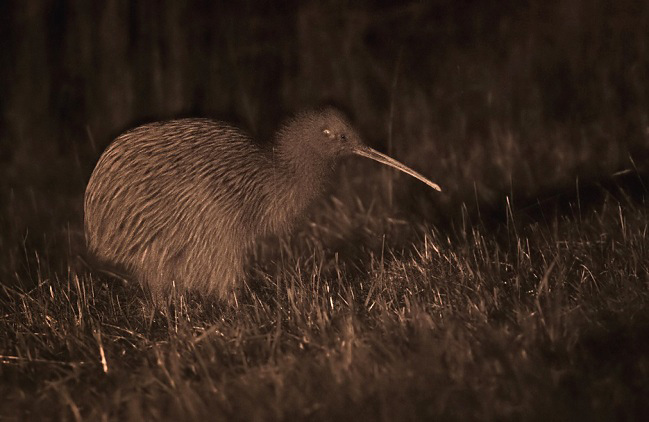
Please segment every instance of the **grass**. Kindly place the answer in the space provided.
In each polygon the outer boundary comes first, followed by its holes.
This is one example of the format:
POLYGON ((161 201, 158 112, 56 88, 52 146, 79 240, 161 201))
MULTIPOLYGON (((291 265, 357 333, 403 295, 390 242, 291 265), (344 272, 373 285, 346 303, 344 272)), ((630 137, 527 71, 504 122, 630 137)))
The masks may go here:
POLYGON ((641 76, 649 66, 647 7, 628 2, 570 0, 559 7, 534 2, 514 7, 418 3, 379 7, 346 5, 342 14, 338 2, 306 3, 294 9, 224 10, 205 4, 200 13, 170 1, 159 15, 143 3, 134 8, 108 2, 105 9, 59 2, 48 5, 3 5, 3 55, 13 67, 0 68, 0 88, 7 93, 0 107, 0 392, 0 420, 643 420, 649 411, 649 264, 647 140, 649 94, 641 76), (440 183, 443 195, 361 159, 345 162, 330 192, 289 236, 261 241, 251 259, 247 280, 232 308, 187 294, 177 294, 163 310, 153 310, 137 285, 124 285, 79 266, 75 257, 83 248, 81 196, 92 167, 110 138, 140 121, 186 115, 231 116, 263 138, 286 112, 324 100, 346 105, 367 141, 440 183))
MULTIPOLYGON (((649 246, 647 209, 634 203, 622 205, 609 197, 596 208, 574 218, 563 217, 519 226, 514 218, 494 232, 474 225, 449 236, 425 225, 414 229, 414 241, 402 251, 387 247, 355 263, 332 259, 316 232, 323 227, 315 224, 295 239, 285 239, 277 261, 254 265, 248 288, 240 294, 238 307, 224 308, 199 297, 177 296, 167 312, 152 312, 136 287, 120 287, 92 274, 70 270, 68 274, 48 273, 47 268, 30 268, 39 285, 27 292, 5 287, 2 302, 1 336, 3 392, 2 416, 24 420, 49 417, 65 419, 298 419, 323 420, 360 418, 368 420, 473 419, 633 419, 649 411, 643 399, 649 391, 649 341, 649 246)), ((329 212, 343 219, 362 214, 334 201, 329 212)), ((365 229, 390 222, 372 216, 365 229)), ((372 231, 370 236, 381 237, 382 231, 372 231)))

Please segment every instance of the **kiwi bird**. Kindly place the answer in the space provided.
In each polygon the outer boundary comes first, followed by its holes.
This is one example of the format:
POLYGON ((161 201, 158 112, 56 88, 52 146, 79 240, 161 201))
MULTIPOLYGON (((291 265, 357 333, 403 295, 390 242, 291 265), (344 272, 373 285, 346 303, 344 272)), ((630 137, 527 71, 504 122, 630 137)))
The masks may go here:
POLYGON ((209 293, 227 301, 242 281, 248 252, 259 237, 286 232, 313 201, 322 193, 338 159, 343 155, 356 154, 383 163, 413 176, 439 191, 439 186, 401 163, 366 146, 343 114, 335 109, 329 108, 298 114, 283 125, 268 144, 260 145, 239 129, 218 121, 194 118, 146 124, 126 132, 115 139, 101 156, 88 182, 84 202, 84 226, 88 250, 97 260, 123 270, 148 288, 156 301, 165 298, 173 288, 209 293))

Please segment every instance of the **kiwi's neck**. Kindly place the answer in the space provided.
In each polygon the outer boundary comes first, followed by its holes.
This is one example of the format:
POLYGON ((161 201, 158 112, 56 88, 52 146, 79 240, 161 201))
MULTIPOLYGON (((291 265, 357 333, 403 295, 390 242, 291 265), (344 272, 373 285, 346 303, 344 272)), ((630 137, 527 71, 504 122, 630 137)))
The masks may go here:
POLYGON ((304 213, 309 206, 323 193, 327 181, 331 175, 333 164, 311 149, 309 139, 305 137, 305 132, 293 130, 289 127, 283 129, 277 134, 272 147, 272 153, 273 172, 271 177, 275 178, 273 185, 276 190, 268 195, 274 199, 271 213, 275 221, 271 222, 273 227, 289 226, 304 213))

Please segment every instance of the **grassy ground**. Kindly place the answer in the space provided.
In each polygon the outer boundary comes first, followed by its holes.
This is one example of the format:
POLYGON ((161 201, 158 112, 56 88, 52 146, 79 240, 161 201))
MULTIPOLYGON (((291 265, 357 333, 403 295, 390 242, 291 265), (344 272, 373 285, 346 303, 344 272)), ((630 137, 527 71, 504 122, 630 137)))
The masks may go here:
POLYGON ((330 203, 331 218, 355 219, 371 238, 384 236, 386 245, 379 255, 370 251, 356 263, 336 259, 335 251, 327 250, 318 231, 333 229, 327 225, 314 225, 283 245, 275 261, 256 265, 236 308, 222 308, 201 298, 177 297, 168 313, 154 313, 143 303, 137 288, 116 286, 87 272, 53 273, 38 266, 30 270, 40 285, 28 292, 5 288, 2 298, 2 415, 10 419, 66 418, 108 419, 312 419, 419 420, 423 418, 476 419, 635 419, 649 410, 643 397, 649 395, 649 258, 648 211, 643 205, 618 203, 610 197, 594 209, 579 215, 520 225, 513 218, 495 230, 484 230, 479 224, 467 227, 449 237, 430 227, 413 227, 409 245, 400 251, 390 247, 391 232, 399 232, 403 223, 365 214, 357 208, 330 203))
POLYGON ((1 104, 0 172, 0 420, 411 420, 434 419, 467 420, 641 420, 649 416, 649 234, 647 227, 649 94, 642 75, 649 73, 649 9, 633 2, 573 1, 551 6, 533 2, 525 6, 464 9, 442 2, 338 11, 338 3, 306 3, 290 13, 206 10, 198 15, 172 1, 155 20, 144 2, 130 9, 110 1, 104 9, 68 2, 69 11, 52 6, 1 6, 18 23, 1 28, 15 67, 0 69, 6 101, 1 104), (367 141, 441 183, 443 195, 361 159, 346 161, 330 191, 290 236, 262 241, 251 260, 249 275, 235 307, 224 307, 205 298, 178 295, 164 311, 153 311, 137 285, 123 285, 79 266, 74 256, 83 248, 81 204, 84 186, 100 152, 116 133, 142 120, 190 114, 230 116, 263 138, 286 111, 330 99, 347 107, 367 141), (67 25, 58 26, 49 19, 67 15, 67 25), (246 25, 228 24, 231 14, 246 25), (50 38, 62 49, 46 48, 50 38), (193 26, 181 25, 190 15, 193 26))

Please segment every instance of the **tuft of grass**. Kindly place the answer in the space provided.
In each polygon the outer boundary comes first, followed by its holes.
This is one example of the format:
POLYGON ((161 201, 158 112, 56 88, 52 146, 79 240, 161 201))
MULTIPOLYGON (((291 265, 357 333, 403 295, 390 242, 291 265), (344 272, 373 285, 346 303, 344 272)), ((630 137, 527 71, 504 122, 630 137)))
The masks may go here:
MULTIPOLYGON (((71 270, 66 274, 44 274, 34 267, 39 285, 30 291, 3 287, 0 324, 1 416, 35 420, 47 416, 68 419, 295 419, 326 420, 359 418, 380 420, 544 418, 633 419, 649 411, 642 398, 649 392, 649 270, 648 211, 643 205, 622 206, 611 198, 578 218, 557 217, 547 222, 520 224, 514 219, 494 232, 476 224, 449 234, 424 226, 413 229, 419 239, 402 251, 386 245, 361 252, 362 272, 342 260, 321 241, 321 233, 332 228, 314 223, 296 238, 278 240, 261 249, 236 306, 223 308, 202 298, 179 295, 165 312, 152 312, 136 287, 119 287, 92 274, 71 270), (270 251, 271 244, 280 245, 281 253, 270 251)), ((367 237, 389 237, 376 227, 391 224, 384 215, 351 214, 334 200, 326 217, 366 219, 367 237)))

